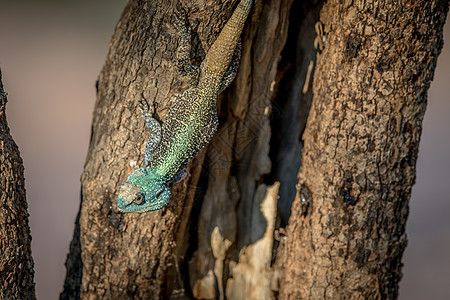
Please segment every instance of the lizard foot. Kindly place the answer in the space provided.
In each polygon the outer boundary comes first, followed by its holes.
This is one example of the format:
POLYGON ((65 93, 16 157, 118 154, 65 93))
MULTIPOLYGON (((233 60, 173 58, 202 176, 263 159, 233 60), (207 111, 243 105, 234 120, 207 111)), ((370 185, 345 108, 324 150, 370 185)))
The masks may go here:
POLYGON ((142 98, 139 102, 139 108, 141 111, 146 123, 148 123, 152 122, 149 120, 154 119, 153 116, 153 115, 156 111, 157 105, 156 101, 152 103, 152 109, 150 109, 150 106, 147 101, 143 96, 142 98))
POLYGON ((187 177, 188 172, 186 171, 188 170, 184 169, 180 171, 173 177, 172 182, 176 183, 182 180, 187 177))
POLYGON ((176 67, 179 74, 189 77, 193 86, 197 86, 200 74, 200 67, 192 64, 190 59, 192 44, 192 31, 188 19, 186 12, 183 8, 177 6, 178 12, 177 10, 174 14, 175 19, 173 23, 174 26, 181 36, 177 50, 177 58, 176 67))

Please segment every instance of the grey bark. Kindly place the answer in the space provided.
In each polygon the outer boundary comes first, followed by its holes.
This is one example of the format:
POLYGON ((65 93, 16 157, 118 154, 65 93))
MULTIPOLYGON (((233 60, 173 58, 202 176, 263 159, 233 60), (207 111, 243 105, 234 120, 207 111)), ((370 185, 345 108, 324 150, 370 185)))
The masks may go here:
POLYGON ((23 162, 18 148, 10 134, 10 132, 6 117, 6 109, 7 97, 3 86, 1 70, 0 71, 0 163, 1 167, 0 172, 0 299, 35 299, 34 272, 34 265, 31 253, 31 237, 28 222, 28 215, 25 186, 23 162))

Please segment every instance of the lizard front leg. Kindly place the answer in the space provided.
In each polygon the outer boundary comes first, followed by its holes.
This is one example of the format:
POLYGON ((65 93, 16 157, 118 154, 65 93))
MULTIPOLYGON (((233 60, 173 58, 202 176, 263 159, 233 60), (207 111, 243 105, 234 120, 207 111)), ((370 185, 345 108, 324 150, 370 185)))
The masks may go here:
POLYGON ((185 178, 187 177, 188 173, 186 169, 183 169, 177 173, 171 181, 175 183, 179 182, 185 178))
MULTIPOLYGON (((161 141, 162 137, 162 130, 161 125, 153 116, 156 109, 153 103, 153 111, 150 111, 150 107, 147 101, 143 98, 139 103, 139 107, 141 111, 147 127, 151 130, 151 134, 147 141, 144 154, 145 158, 145 161, 147 165, 153 160, 155 150, 161 141)), ((185 178, 188 173, 186 169, 182 169, 177 173, 171 181, 174 182, 178 182, 185 178)), ((177 96, 175 101, 179 101, 177 96)))
POLYGON ((148 103, 145 99, 141 99, 139 103, 139 107, 141 111, 147 127, 151 130, 151 134, 147 141, 145 149, 145 161, 147 165, 151 162, 153 158, 153 154, 156 148, 159 144, 161 140, 161 126, 159 122, 153 117, 155 111, 155 107, 153 104, 153 110, 154 111, 150 112, 150 108, 148 103))

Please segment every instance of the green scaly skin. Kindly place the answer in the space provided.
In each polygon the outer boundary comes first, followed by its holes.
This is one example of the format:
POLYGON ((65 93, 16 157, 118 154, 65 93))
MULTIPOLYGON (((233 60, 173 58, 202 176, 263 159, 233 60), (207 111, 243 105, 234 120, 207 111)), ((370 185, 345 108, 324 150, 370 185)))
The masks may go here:
MULTIPOLYGON (((145 156, 148 165, 138 169, 132 173, 121 187, 118 199, 118 209, 123 212, 146 212, 160 209, 168 203, 171 197, 169 188, 167 185, 206 144, 210 142, 218 126, 216 102, 218 95, 234 78, 237 71, 240 53, 239 40, 246 20, 252 5, 252 0, 242 0, 209 50, 199 69, 189 63, 190 41, 190 30, 180 25, 181 40, 177 55, 179 68, 181 72, 192 77, 199 84, 187 90, 178 98, 170 109, 162 126, 160 136, 151 136, 147 143, 145 156)), ((149 116, 148 107, 144 105, 142 109, 147 124, 154 133, 159 131, 158 124, 149 116)))

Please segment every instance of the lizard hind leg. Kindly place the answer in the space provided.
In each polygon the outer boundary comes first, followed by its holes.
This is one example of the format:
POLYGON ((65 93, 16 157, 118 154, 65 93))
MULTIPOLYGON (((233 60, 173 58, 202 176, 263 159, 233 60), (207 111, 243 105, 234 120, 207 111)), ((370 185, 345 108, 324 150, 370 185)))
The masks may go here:
POLYGON ((151 130, 151 134, 147 141, 145 149, 145 160, 146 164, 152 161, 154 151, 159 144, 161 140, 161 124, 152 116, 155 111, 155 104, 153 107, 153 112, 150 111, 150 107, 147 101, 143 98, 139 103, 139 107, 141 111, 147 127, 151 130))
POLYGON ((239 66, 240 59, 241 55, 242 43, 241 45, 241 40, 240 38, 236 46, 232 59, 228 68, 221 81, 219 89, 219 93, 221 93, 225 88, 229 86, 236 76, 239 66))
POLYGON ((199 79, 200 73, 200 67, 195 65, 191 64, 190 60, 192 41, 192 32, 188 22, 187 16, 185 10, 179 6, 178 11, 174 14, 175 18, 174 25, 179 32, 181 37, 177 50, 176 57, 177 55, 177 61, 176 66, 178 71, 181 75, 190 77, 193 85, 197 85, 199 79))

